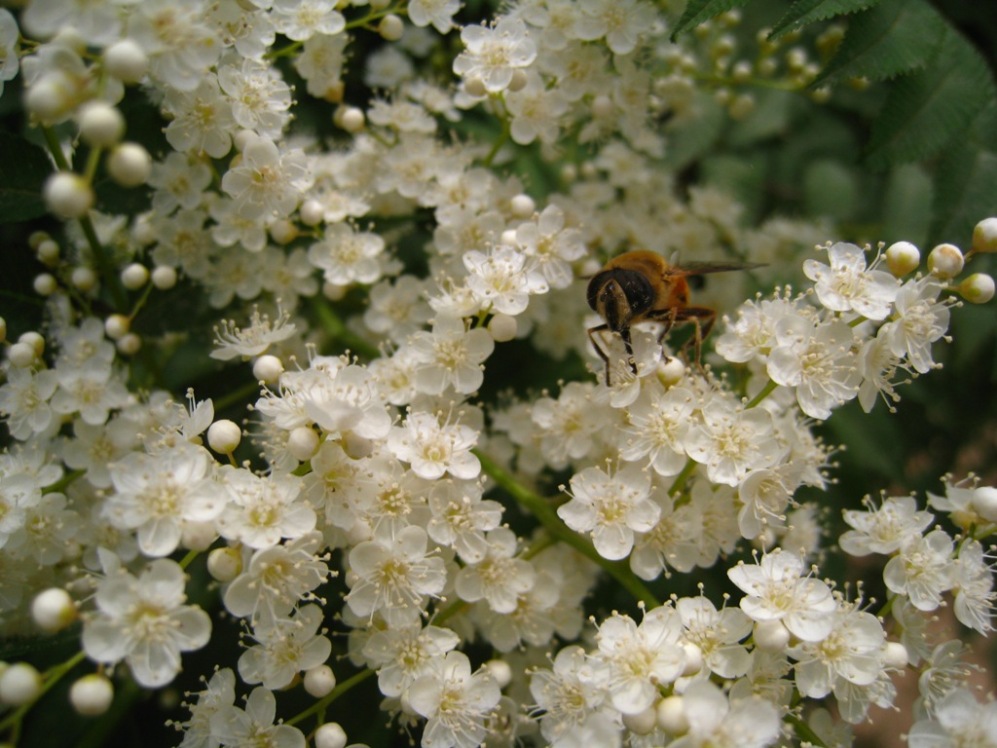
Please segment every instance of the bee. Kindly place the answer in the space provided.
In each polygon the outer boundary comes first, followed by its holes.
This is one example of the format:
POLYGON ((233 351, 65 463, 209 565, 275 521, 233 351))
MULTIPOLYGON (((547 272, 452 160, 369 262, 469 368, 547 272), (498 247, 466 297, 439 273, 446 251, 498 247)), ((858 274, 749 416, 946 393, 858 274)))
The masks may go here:
POLYGON ((604 319, 604 323, 588 329, 588 335, 595 349, 606 365, 606 384, 610 384, 610 357, 596 337, 607 331, 619 334, 623 341, 631 370, 637 373, 631 341, 631 326, 644 321, 659 322, 664 326, 657 343, 662 344, 669 331, 677 325, 691 323, 695 329, 690 343, 695 346, 695 359, 698 364, 702 341, 707 337, 716 319, 717 311, 708 307, 691 305, 688 277, 711 273, 758 268, 762 264, 733 262, 704 262, 673 265, 656 253, 645 250, 633 250, 611 259, 589 282, 587 296, 589 306, 604 319))

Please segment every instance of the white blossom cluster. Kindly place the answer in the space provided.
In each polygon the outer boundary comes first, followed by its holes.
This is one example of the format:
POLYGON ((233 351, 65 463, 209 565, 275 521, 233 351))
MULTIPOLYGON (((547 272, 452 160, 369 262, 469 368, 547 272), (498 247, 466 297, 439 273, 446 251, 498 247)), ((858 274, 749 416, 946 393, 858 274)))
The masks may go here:
MULTIPOLYGON (((63 234, 35 233, 30 244, 47 269, 34 284, 46 301, 47 327, 7 345, 0 402, 10 446, 0 456, 0 619, 7 634, 79 626, 81 653, 98 671, 75 682, 70 697, 79 713, 99 717, 113 699, 112 679, 128 676, 145 689, 169 686, 184 669, 185 653, 215 645, 222 616, 239 625, 242 653, 232 662, 220 661, 185 705, 180 746, 343 747, 348 740, 335 715, 353 694, 335 675, 375 674, 383 712, 427 747, 495 745, 769 746, 796 737, 840 746, 873 706, 893 703, 893 674, 912 667, 921 672, 923 708, 910 743, 986 730, 992 707, 977 704, 960 678, 930 678, 960 654, 927 644, 925 622, 951 596, 957 620, 983 634, 992 629, 992 573, 983 542, 997 527, 994 488, 950 483, 930 505, 962 534, 930 528, 936 517, 905 497, 847 513, 839 547, 851 555, 882 554, 895 626, 820 577, 815 561, 828 549, 819 511, 795 499, 798 489, 827 487, 832 449, 814 435, 814 423, 855 397, 868 412, 881 397, 893 408, 897 384, 936 368, 933 345, 946 337, 963 254, 935 248, 922 275, 916 248, 899 242, 875 258, 851 243, 826 245, 827 261, 802 264, 813 288, 747 300, 714 341, 717 355, 751 374, 746 390, 661 346, 660 325, 634 326, 632 367, 620 336, 605 335, 611 386, 588 343, 584 282, 608 256, 633 245, 696 258, 732 245, 773 266, 826 235, 825 226, 780 220, 746 229, 738 203, 711 187, 694 187, 681 198, 661 160, 668 143, 656 121, 663 110, 694 118, 687 49, 668 39, 668 19, 646 0, 525 0, 487 22, 462 24, 460 0, 411 0, 407 3, 319 0, 31 0, 17 16, 0 9, 0 82, 20 76, 24 109, 49 145, 55 170, 42 191, 48 212, 66 222, 63 234), (132 366, 143 349, 168 352, 178 340, 138 333, 148 295, 174 290, 181 281, 214 312, 214 347, 199 356, 235 371, 249 361, 259 386, 247 429, 214 415, 217 403, 136 384, 132 366), (477 399, 514 337, 553 359, 581 356, 600 373, 536 397, 492 406, 477 399), (643 584, 720 564, 737 594, 716 607, 711 590, 658 603, 643 584), (586 602, 606 571, 626 577, 643 606, 640 620, 616 611, 586 627, 586 602), (542 195, 511 166, 524 147, 550 167, 568 142, 593 154, 542 195), (162 117, 164 153, 126 140, 125 102, 140 99, 162 117), (104 171, 121 188, 147 187, 149 205, 136 214, 96 205, 96 176, 104 171), (316 704, 297 717, 284 709, 285 690, 303 690, 316 704), (331 114, 328 128, 297 125, 307 103, 331 114), (351 73, 380 95, 350 104, 351 73), (318 352, 335 336, 360 344, 341 356, 318 352), (564 475, 566 496, 540 497, 537 486, 564 475), (213 587, 193 589, 191 564, 211 575, 213 587), (457 50, 441 72, 437 53, 448 35, 457 50), (336 303, 358 296, 365 306, 339 317, 336 303), (497 124, 493 141, 473 134, 481 120, 497 124), (831 695, 844 725, 820 708, 831 695), (755 561, 729 561, 753 546, 755 561), (536 521, 522 531, 513 513, 536 521)), ((0 705, 22 707, 41 697, 44 678, 26 662, 0 665, 0 705)), ((987 301, 987 277, 976 274, 957 287, 967 300, 987 301)), ((994 219, 986 219, 973 252, 996 249, 994 219)), ((732 309, 749 276, 736 273, 724 288, 732 309)))

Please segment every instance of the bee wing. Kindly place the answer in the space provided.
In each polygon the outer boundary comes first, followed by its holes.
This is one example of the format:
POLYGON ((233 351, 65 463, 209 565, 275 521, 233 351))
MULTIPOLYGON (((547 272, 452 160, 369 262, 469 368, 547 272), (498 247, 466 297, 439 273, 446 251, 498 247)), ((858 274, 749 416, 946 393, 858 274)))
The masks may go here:
POLYGON ((670 267, 669 271, 677 275, 688 276, 698 275, 721 272, 748 270, 766 266, 764 263, 756 263, 732 261, 704 261, 702 262, 689 262, 670 267))

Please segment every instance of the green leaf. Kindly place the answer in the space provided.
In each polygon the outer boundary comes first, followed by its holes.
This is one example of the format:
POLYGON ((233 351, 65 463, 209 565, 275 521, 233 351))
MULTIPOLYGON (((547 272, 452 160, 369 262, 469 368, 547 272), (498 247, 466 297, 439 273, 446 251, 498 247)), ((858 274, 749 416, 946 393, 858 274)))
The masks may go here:
POLYGON ((854 219, 858 203, 859 187, 858 178, 848 167, 836 160, 822 159, 811 162, 805 170, 803 183, 804 193, 804 204, 808 215, 831 218, 837 221, 845 221, 854 219))
POLYGON ((750 0, 689 0, 672 34, 673 41, 681 33, 693 28, 714 17, 729 10, 747 5, 750 0))
POLYGON ((871 166, 881 167, 932 156, 956 136, 964 133, 973 120, 997 95, 987 64, 973 47, 953 30, 946 29, 939 53, 933 64, 926 69, 901 77, 892 85, 882 112, 873 123, 866 155, 871 166))
POLYGON ((840 15, 850 14, 867 9, 877 4, 881 0, 798 0, 773 28, 769 36, 770 39, 777 39, 785 34, 814 22, 840 15))
POLYGON ((47 212, 42 195, 42 188, 53 167, 44 150, 31 142, 10 133, 0 132, 0 223, 9 223, 25 221, 43 215, 47 212))
POLYGON ((887 177, 882 206, 882 230, 878 237, 888 243, 901 240, 909 241, 920 247, 924 247, 928 240, 930 224, 933 216, 934 185, 931 177, 920 164, 912 163, 898 166, 892 170, 887 177))
POLYGON ((934 242, 949 241, 961 246, 968 246, 973 226, 980 220, 988 216, 997 215, 997 153, 968 146, 949 149, 939 164, 936 186, 936 199, 934 209, 936 220, 931 233, 934 242))
POLYGON ((874 80, 888 79, 902 73, 927 66, 934 59, 949 25, 946 20, 924 0, 884 0, 875 6, 851 18, 848 31, 837 52, 813 84, 818 86, 829 78, 843 76, 862 76, 874 80))

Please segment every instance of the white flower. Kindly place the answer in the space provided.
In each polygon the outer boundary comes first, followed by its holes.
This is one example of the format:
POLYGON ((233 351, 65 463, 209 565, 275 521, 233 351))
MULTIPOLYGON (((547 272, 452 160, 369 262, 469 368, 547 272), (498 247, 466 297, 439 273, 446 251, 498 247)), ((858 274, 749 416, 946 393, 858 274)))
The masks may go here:
POLYGON ((181 152, 188 152, 194 155, 206 154, 214 158, 222 158, 231 150, 232 134, 236 129, 231 102, 223 95, 215 76, 208 75, 203 77, 192 90, 186 91, 168 88, 163 104, 163 109, 173 117, 165 130, 165 136, 171 146, 181 152))
POLYGON ((750 635, 752 627, 751 621, 740 609, 724 607, 718 611, 707 597, 680 598, 674 605, 684 628, 684 639, 696 645, 702 654, 705 663, 710 671, 724 678, 734 678, 744 675, 750 666, 751 657, 746 648, 738 643, 750 635))
POLYGON ((639 0, 582 0, 579 4, 581 12, 576 17, 576 22, 572 32, 575 37, 582 40, 590 41, 605 37, 607 45, 614 54, 627 55, 635 49, 640 36, 649 31, 655 20, 654 10, 652 6, 639 0))
POLYGON ((517 246, 529 257, 535 260, 536 266, 535 272, 539 273, 550 286, 557 289, 566 288, 570 285, 573 279, 571 263, 586 255, 586 249, 581 231, 576 228, 565 228, 566 217, 563 209, 556 205, 548 205, 537 217, 516 227, 515 237, 517 246))
POLYGON ((558 515, 571 529, 581 533, 590 533, 596 550, 605 558, 614 560, 626 557, 633 548, 635 532, 646 532, 653 528, 660 515, 660 507, 650 499, 650 476, 638 466, 629 465, 610 475, 597 467, 589 467, 574 475, 570 480, 571 500, 557 508, 558 515))
MULTIPOLYGON (((110 2, 93 3, 86 0, 77 0, 70 2, 63 0, 38 0, 28 5, 24 10, 22 22, 27 33, 36 38, 50 38, 64 28, 72 28, 79 37, 89 45, 103 47, 111 44, 120 38, 123 15, 119 4, 110 2)), ((12 16, 3 25, 13 27, 15 43, 17 38, 17 27, 12 16)), ((12 53, 15 73, 17 55, 12 53)), ((9 80, 12 75, 1 80, 9 80)))
POLYGON ((330 35, 339 34, 345 27, 345 17, 336 9, 337 5, 333 0, 274 0, 272 16, 276 30, 294 41, 304 41, 317 34, 330 35))
POLYGON ((867 270, 864 250, 855 245, 839 242, 827 248, 829 266, 810 259, 803 262, 804 274, 815 282, 815 291, 820 302, 828 309, 838 312, 853 311, 871 320, 883 320, 888 316, 899 289, 899 281, 888 272, 873 269, 877 263, 867 270))
POLYGON ((233 705, 235 698, 235 674, 230 668, 224 668, 216 671, 206 685, 205 689, 197 693, 197 702, 187 705, 190 711, 190 719, 182 723, 184 737, 178 748, 203 748, 216 742, 211 733, 211 717, 222 708, 233 705))
POLYGON ((692 423, 684 439, 684 446, 689 457, 706 465, 708 478, 713 482, 736 486, 750 471, 773 466, 785 450, 777 440, 771 414, 762 408, 740 410, 733 401, 715 396, 701 410, 702 421, 692 423))
POLYGON ((963 687, 954 689, 935 705, 932 716, 915 722, 909 733, 907 741, 910 748, 959 748, 963 746, 978 746, 988 748, 997 745, 997 703, 991 700, 980 704, 968 688, 963 687))
POLYGON ((500 701, 501 692, 491 673, 484 668, 472 674, 469 660, 462 652, 451 651, 441 658, 436 658, 427 664, 427 673, 416 679, 408 689, 407 701, 416 712, 427 719, 421 743, 423 748, 477 748, 487 735, 485 720, 500 701))
POLYGON ((261 478, 248 470, 224 466, 219 480, 230 498, 217 522, 219 533, 227 539, 240 542, 252 549, 263 549, 274 546, 283 538, 294 539, 304 536, 315 528, 317 518, 314 511, 302 496, 302 479, 290 474, 274 474, 261 478))
POLYGON ((367 439, 379 439, 387 435, 391 427, 391 417, 380 398, 375 378, 366 368, 350 364, 327 374, 318 370, 318 376, 302 378, 309 386, 301 388, 297 397, 306 416, 328 432, 342 436, 352 433, 367 439))
MULTIPOLYGON (((0 9, 0 94, 3 94, 3 83, 16 77, 19 70, 19 64, 18 47, 19 33, 16 21, 11 13, 5 9, 0 9)), ((33 3, 31 9, 35 8, 40 3, 33 3)), ((24 18, 27 19, 28 15, 26 10, 24 18)), ((61 28, 61 22, 56 27, 61 28)), ((73 28, 78 28, 74 23, 73 28)))
POLYGON ((957 619, 965 625, 985 635, 993 629, 992 621, 994 602, 997 597, 993 590, 994 581, 992 568, 979 541, 975 540, 967 540, 960 549, 958 557, 955 562, 955 593, 954 611, 957 619))
POLYGON ((500 245, 487 253, 471 250, 463 254, 463 262, 468 272, 467 285, 483 308, 490 307, 501 314, 518 315, 527 308, 530 293, 544 293, 547 289, 546 282, 531 283, 526 272, 526 256, 510 246, 500 245))
POLYGON ((450 386, 459 394, 470 394, 479 388, 483 380, 483 363, 494 351, 494 342, 487 330, 479 326, 467 331, 461 317, 439 314, 434 322, 432 332, 421 331, 412 336, 410 345, 419 365, 415 373, 415 384, 418 391, 428 394, 441 394, 450 386))
POLYGON ((485 557, 476 562, 461 569, 455 579, 455 591, 460 598, 468 602, 475 602, 484 598, 493 612, 500 614, 512 614, 516 609, 519 596, 529 591, 534 585, 536 573, 534 566, 528 561, 516 558, 517 540, 515 533, 505 527, 492 530, 486 537, 487 551, 485 557))
POLYGON ((289 321, 289 314, 281 314, 273 321, 268 314, 260 314, 258 309, 254 308, 249 324, 242 328, 237 327, 234 321, 222 320, 221 327, 215 329, 215 341, 216 349, 209 354, 214 359, 227 361, 240 356, 248 358, 261 355, 273 344, 289 339, 296 333, 295 325, 289 321))
POLYGON ((918 535, 908 540, 896 555, 887 563, 883 573, 886 586, 893 592, 907 596, 916 608, 923 611, 935 610, 942 602, 941 595, 954 585, 955 568, 952 562, 953 540, 944 530, 936 529, 922 537, 918 535))
POLYGON ((409 463, 413 472, 420 477, 429 480, 441 478, 446 472, 457 479, 472 479, 477 477, 481 468, 479 459, 470 451, 477 441, 478 433, 471 427, 457 423, 441 424, 436 416, 422 412, 410 413, 403 427, 393 427, 388 435, 388 449, 399 459, 409 463))
POLYGON ((399 697, 414 680, 425 673, 430 663, 457 647, 461 640, 459 636, 449 629, 428 625, 423 627, 417 622, 410 624, 374 631, 363 647, 363 653, 372 667, 378 670, 378 688, 387 697, 399 697))
POLYGON ((504 17, 493 27, 478 25, 470 25, 463 28, 461 38, 466 48, 454 61, 452 70, 466 81, 477 79, 488 93, 497 93, 506 89, 512 81, 515 70, 527 67, 536 59, 536 48, 523 21, 518 19, 504 17))
POLYGON ((838 543, 846 553, 855 556, 864 556, 871 553, 892 554, 917 537, 934 522, 935 518, 931 512, 917 510, 917 505, 914 497, 891 497, 884 499, 877 510, 870 498, 866 497, 863 502, 868 507, 868 511, 852 510, 843 510, 844 521, 852 528, 841 535, 838 543))
POLYGON ((365 325, 373 332, 386 335, 393 343, 402 344, 407 340, 430 319, 430 310, 424 299, 426 287, 424 282, 410 275, 406 275, 393 280, 384 280, 374 285, 369 291, 369 304, 363 315, 365 325))
POLYGON ((668 744, 673 748, 761 748, 775 744, 781 733, 781 722, 779 713, 773 703, 757 696, 739 699, 724 694, 716 685, 709 681, 695 681, 682 693, 681 700, 685 718, 689 725, 688 733, 668 744))
POLYGON ((0 388, 0 412, 6 419, 6 424, 11 436, 19 440, 26 440, 33 434, 57 429, 57 422, 49 402, 58 385, 58 376, 56 371, 50 370, 33 371, 32 369, 10 367, 7 372, 7 380, 0 388))
POLYGON ((595 403, 592 397, 593 386, 589 383, 569 382, 563 387, 556 400, 546 396, 538 398, 533 404, 530 414, 532 423, 527 424, 531 438, 536 435, 534 425, 540 429, 540 448, 543 457, 553 469, 563 469, 573 460, 579 460, 587 456, 594 447, 597 434, 610 414, 595 403))
POLYGON ((432 24, 441 35, 449 32, 453 25, 452 17, 460 10, 461 4, 460 0, 411 0, 407 7, 407 14, 412 23, 418 27, 424 27, 432 24))
POLYGON ((765 361, 770 351, 779 343, 778 330, 782 328, 784 319, 800 317, 811 318, 814 313, 812 308, 805 306, 801 297, 790 298, 787 294, 775 296, 771 299, 745 301, 738 310, 736 320, 733 324, 725 317, 726 329, 716 339, 714 345, 716 352, 729 361, 737 363, 744 363, 756 358, 765 361))
POLYGON ((261 685, 251 692, 246 702, 245 710, 232 705, 222 705, 210 719, 211 733, 213 738, 228 748, 242 748, 249 745, 264 745, 276 748, 306 748, 306 739, 298 728, 280 723, 274 724, 276 713, 276 700, 272 692, 261 685))
POLYGON ((255 60, 243 58, 240 65, 230 64, 220 66, 217 73, 219 85, 231 101, 233 118, 240 127, 251 130, 264 137, 278 139, 291 116, 286 112, 292 104, 290 87, 284 82, 277 70, 266 64, 255 60))
POLYGON ((442 546, 453 548, 465 563, 471 564, 482 560, 489 549, 484 533, 497 528, 502 521, 503 507, 499 502, 481 499, 482 489, 479 483, 444 481, 435 481, 429 493, 429 506, 432 516, 426 524, 427 533, 432 540, 442 546))
POLYGON ((306 157, 301 150, 291 150, 281 153, 274 142, 264 137, 257 137, 249 140, 242 152, 242 160, 238 165, 227 170, 222 178, 222 189, 233 198, 237 212, 246 217, 270 216, 285 217, 294 210, 301 198, 302 191, 310 184, 306 157))
POLYGON ((537 73, 532 73, 527 76, 527 84, 515 91, 507 92, 505 102, 512 119, 510 133, 512 140, 519 145, 527 145, 537 140, 544 144, 551 145, 556 142, 560 133, 560 119, 569 111, 569 103, 566 98, 559 90, 547 88, 542 78, 537 73))
POLYGON ((645 388, 636 402, 627 412, 628 426, 623 429, 623 441, 620 451, 621 458, 629 462, 642 462, 646 460, 658 475, 665 476, 677 475, 685 465, 686 459, 683 444, 683 438, 689 426, 693 410, 693 392, 681 387, 673 387, 667 390, 656 387, 645 388))
POLYGON ((755 622, 781 621, 789 631, 803 641, 816 642, 825 638, 832 631, 837 604, 827 584, 810 576, 800 577, 804 570, 804 562, 798 555, 776 548, 772 553, 765 554, 757 564, 751 565, 740 562, 726 572, 732 582, 747 595, 740 600, 740 608, 755 622))
POLYGON ((892 351, 888 335, 890 327, 884 324, 875 337, 865 342, 859 354, 859 361, 862 380, 858 394, 859 403, 865 412, 871 412, 878 397, 882 398, 892 413, 895 409, 893 404, 901 398, 895 391, 896 384, 893 380, 898 368, 909 371, 900 358, 892 351))
POLYGON ((208 643, 211 631, 211 618, 197 606, 186 605, 184 572, 176 562, 166 559, 157 559, 149 564, 137 579, 122 569, 111 572, 98 586, 95 598, 98 611, 84 620, 82 642, 85 653, 94 661, 111 664, 125 659, 138 683, 147 688, 155 688, 169 683, 181 671, 180 652, 199 649, 208 643))
POLYGON ((895 302, 896 314, 894 319, 888 323, 888 338, 892 352, 899 357, 906 356, 911 366, 919 373, 927 373, 934 366, 930 344, 943 337, 948 327, 950 314, 947 302, 937 300, 942 286, 930 276, 922 279, 908 282, 900 289, 895 302))
POLYGON ((153 163, 148 183, 152 187, 156 188, 152 198, 153 207, 158 213, 169 214, 179 206, 189 211, 199 207, 204 199, 204 193, 211 182, 211 170, 202 159, 171 151, 163 161, 153 163))
POLYGON ((55 392, 50 401, 53 410, 62 414, 78 413, 83 421, 91 425, 103 425, 107 421, 110 411, 124 407, 130 402, 132 397, 120 375, 110 366, 105 366, 95 361, 82 367, 58 367, 56 371, 59 382, 59 389, 55 392))
POLYGON ((330 639, 317 633, 324 617, 322 610, 318 605, 308 605, 298 608, 293 618, 280 618, 268 621, 258 621, 254 627, 253 637, 258 643, 245 651, 239 659, 238 666, 239 673, 244 682, 251 684, 261 683, 266 689, 277 690, 288 686, 297 674, 325 663, 332 651, 330 639))
POLYGON ((204 21, 202 4, 194 0, 144 0, 134 5, 128 17, 127 33, 149 57, 149 72, 151 76, 180 91, 192 91, 209 74, 208 70, 217 60, 221 51, 221 44, 213 31, 204 21))
POLYGON ((378 235, 370 232, 358 232, 350 224, 339 223, 326 228, 325 235, 321 241, 311 245, 308 250, 308 258, 311 264, 323 271, 324 279, 333 286, 348 286, 355 283, 369 284, 378 280, 382 273, 380 258, 385 246, 384 240, 378 235))

